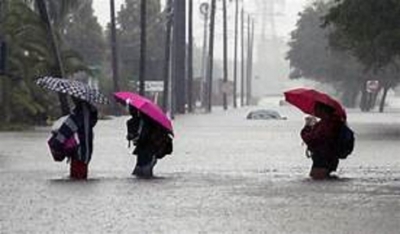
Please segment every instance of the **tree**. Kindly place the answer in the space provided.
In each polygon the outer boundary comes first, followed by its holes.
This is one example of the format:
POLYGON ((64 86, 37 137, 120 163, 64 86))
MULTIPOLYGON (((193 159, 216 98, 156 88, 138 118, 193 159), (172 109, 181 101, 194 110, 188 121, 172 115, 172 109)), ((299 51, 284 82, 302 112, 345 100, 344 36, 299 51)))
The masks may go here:
POLYGON ((400 15, 400 2, 396 0, 382 0, 378 1, 372 0, 335 0, 336 4, 331 8, 325 17, 326 23, 336 26, 336 32, 344 36, 345 48, 349 50, 365 65, 367 69, 378 69, 384 67, 397 59, 400 53, 400 30, 398 26, 400 23, 399 13, 400 15))
MULTIPOLYGON (((7 69, 6 73, 2 78, 2 83, 3 99, 1 104, 2 108, 2 122, 6 124, 17 123, 31 124, 46 120, 48 116, 57 116, 56 105, 54 101, 54 94, 48 94, 39 90, 34 81, 40 76, 55 74, 57 65, 54 53, 48 45, 48 32, 45 24, 34 7, 34 1, 14 0, 8 2, 7 8, 8 10, 4 20, 1 26, 3 30, 8 49, 7 69)), ((83 63, 79 55, 75 52, 64 46, 61 50, 60 57, 66 69, 66 74, 72 74, 76 72, 87 68, 83 63)), ((55 37, 60 42, 63 38, 62 29, 57 29, 55 33, 55 37)), ((65 1, 55 1, 60 4, 65 1)))
POLYGON ((7 70, 3 80, 3 106, 7 108, 2 110, 3 120, 6 124, 16 122, 23 122, 30 123, 38 115, 45 111, 45 105, 40 103, 41 98, 35 95, 35 85, 31 80, 40 72, 46 70, 52 57, 48 49, 47 43, 43 39, 46 34, 41 21, 37 14, 23 1, 18 0, 14 1, 9 1, 7 7, 8 11, 4 23, 4 32, 8 47, 7 52, 7 70))
MULTIPOLYGON (((132 89, 136 86, 131 83, 138 81, 139 74, 140 28, 140 0, 126 0, 126 2, 118 13, 117 18, 117 33, 119 41, 119 50, 121 77, 121 87, 129 87, 132 89)), ((160 2, 156 0, 146 0, 147 18, 147 40, 146 63, 147 61, 146 71, 147 77, 156 80, 162 80, 162 72, 163 68, 162 63, 164 55, 164 34, 165 30, 164 23, 166 22, 164 12, 162 12, 160 2)))
POLYGON ((83 59, 86 64, 93 66, 100 66, 104 63, 105 57, 106 44, 104 35, 102 29, 95 16, 92 7, 92 0, 86 0, 80 5, 78 9, 74 11, 74 14, 70 15, 64 26, 63 35, 65 39, 66 46, 73 49, 78 52, 83 59))
MULTIPOLYGON (((371 0, 335 0, 336 4, 330 9, 325 18, 327 25, 333 25, 336 29, 332 34, 333 37, 340 38, 342 46, 342 48, 350 52, 362 63, 366 70, 372 71, 375 76, 384 86, 384 98, 387 90, 397 84, 400 80, 398 74, 393 74, 393 68, 398 66, 400 51, 400 30, 398 26, 400 23, 400 2, 396 0, 381 0, 377 1, 371 0), (386 76, 391 73, 391 78, 386 76)), ((380 111, 383 111, 384 100, 381 102, 380 111)))
POLYGON ((323 18, 330 6, 328 3, 319 2, 307 7, 301 14, 297 23, 297 27, 291 34, 291 39, 289 43, 289 49, 286 59, 289 60, 292 71, 290 77, 292 79, 304 78, 309 79, 323 83, 331 84, 334 88, 343 94, 344 103, 349 106, 354 106, 357 95, 362 87, 363 81, 365 75, 362 69, 363 68, 351 54, 329 44, 329 34, 336 29, 333 27, 322 27, 323 23, 323 18))

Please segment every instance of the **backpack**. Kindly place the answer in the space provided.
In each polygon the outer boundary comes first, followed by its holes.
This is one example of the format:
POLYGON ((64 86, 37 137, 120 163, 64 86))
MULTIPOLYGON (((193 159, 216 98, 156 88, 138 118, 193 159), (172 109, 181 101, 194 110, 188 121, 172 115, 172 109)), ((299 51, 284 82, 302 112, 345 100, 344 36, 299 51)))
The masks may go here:
POLYGON ((66 157, 68 158, 73 156, 73 155, 77 154, 79 145, 79 138, 77 133, 76 132, 72 134, 72 136, 67 139, 63 137, 58 137, 63 134, 59 131, 61 127, 64 123, 67 120, 68 116, 64 116, 55 121, 52 127, 51 135, 47 142, 52 156, 55 161, 59 162, 63 161, 66 157), (64 139, 61 142, 60 139, 64 139))
POLYGON ((156 156, 157 156, 158 160, 159 159, 163 158, 165 155, 170 155, 173 151, 173 142, 172 138, 168 135, 166 135, 165 137, 164 135, 162 142, 159 147, 160 147, 160 149, 156 156))
POLYGON ((338 158, 341 159, 345 159, 353 152, 355 141, 354 133, 352 129, 346 124, 343 124, 340 129, 338 136, 337 147, 338 158))
POLYGON ((60 162, 64 160, 65 158, 69 158, 76 154, 77 154, 79 145, 79 140, 76 133, 74 133, 72 137, 68 139, 67 139, 63 142, 59 142, 57 138, 57 133, 53 133, 48 141, 48 145, 52 156, 54 160, 55 161, 60 162))

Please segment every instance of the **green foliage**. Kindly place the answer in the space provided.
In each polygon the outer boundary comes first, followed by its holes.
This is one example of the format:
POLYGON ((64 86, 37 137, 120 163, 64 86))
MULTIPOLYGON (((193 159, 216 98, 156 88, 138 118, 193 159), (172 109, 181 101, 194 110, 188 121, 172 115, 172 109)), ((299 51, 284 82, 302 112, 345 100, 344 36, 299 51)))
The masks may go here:
POLYGON ((384 67, 397 60, 400 53, 400 16, 400 1, 396 0, 336 0, 336 5, 331 8, 325 19, 328 24, 334 25, 337 29, 335 33, 344 39, 345 45, 344 47, 350 51, 365 65, 367 69, 379 69, 384 67))
POLYGON ((37 102, 32 95, 32 91, 35 85, 32 81, 35 75, 47 65, 47 61, 51 60, 52 57, 47 48, 48 47, 43 38, 46 34, 43 25, 35 12, 23 1, 19 0, 11 1, 7 7, 7 14, 3 21, 5 40, 8 48, 7 59, 7 69, 5 79, 9 79, 3 81, 2 91, 4 96, 3 104, 8 108, 4 108, 3 118, 8 122, 14 122, 30 123, 34 122, 34 117, 38 115, 45 110, 44 103, 37 102))
MULTIPOLYGON (((126 4, 122 7, 117 16, 117 36, 119 44, 119 50, 121 82, 121 88, 128 89, 126 88, 132 89, 130 82, 138 80, 139 74, 140 39, 140 0, 126 0, 126 4)), ((147 52, 146 79, 157 80, 162 80, 162 72, 164 55, 165 29, 165 23, 166 21, 164 12, 161 11, 160 1, 156 0, 147 0, 147 52)))
POLYGON ((50 18, 55 29, 62 29, 66 27, 64 25, 68 22, 68 18, 75 14, 75 11, 80 8, 83 4, 87 4, 89 2, 90 6, 91 5, 91 1, 85 0, 86 1, 72 0, 46 0, 47 7, 50 18))
POLYGON ((291 78, 296 78, 305 77, 318 80, 323 81, 328 68, 328 44, 326 39, 327 31, 320 28, 321 22, 320 18, 323 13, 322 9, 314 6, 309 6, 300 14, 300 18, 297 23, 297 28, 291 34, 291 40, 289 44, 290 49, 287 54, 287 58, 290 62, 290 66, 295 70, 296 75, 291 78))
POLYGON ((354 57, 344 51, 338 50, 331 47, 328 40, 330 33, 336 30, 332 27, 322 27, 323 22, 322 18, 329 8, 329 4, 319 2, 308 7, 300 14, 300 18, 297 23, 297 28, 291 34, 291 39, 289 43, 290 49, 286 55, 294 72, 292 73, 291 78, 294 79, 302 77, 325 83, 336 83, 346 81, 353 79, 357 74, 361 73, 361 66, 354 57))
POLYGON ((103 64, 104 62, 106 52, 106 43, 101 26, 98 23, 93 11, 92 6, 92 0, 87 0, 82 3, 76 11, 69 17, 67 21, 64 25, 63 35, 66 43, 70 48, 74 48, 74 50, 79 52, 80 56, 85 62, 86 64, 99 66, 103 64))
MULTIPOLYGON (((335 0, 335 4, 325 16, 326 25, 332 25, 337 29, 331 33, 331 38, 336 38, 341 44, 341 48, 350 52, 363 64, 364 68, 373 74, 372 79, 379 80, 384 92, 379 111, 383 111, 387 90, 397 85, 400 81, 399 74, 400 36, 400 31, 399 27, 400 23, 400 1, 396 0, 335 0)), ((337 46, 337 43, 331 41, 331 45, 337 46)))
MULTIPOLYGON (((7 46, 7 71, 0 84, 2 98, 0 98, 1 114, 0 122, 4 126, 22 123, 27 124, 43 124, 47 118, 53 118, 59 115, 57 94, 50 92, 44 91, 36 86, 35 81, 39 76, 55 74, 56 60, 49 44, 49 35, 45 25, 35 8, 35 1, 21 0, 8 1, 6 16, 1 23, 7 46)), ((104 58, 99 52, 90 58, 85 56, 95 51, 87 48, 89 45, 104 48, 101 28, 97 23, 92 13, 91 6, 91 1, 57 0, 46 0, 56 36, 60 48, 62 61, 67 75, 80 71, 90 72, 88 65, 82 61, 86 60, 91 62, 101 63, 104 58), (86 44, 79 44, 74 42, 85 40, 86 44), (84 34, 85 39, 78 38, 84 34), (77 17, 72 9, 76 9, 77 17), (66 38, 71 40, 65 44, 66 38)))
POLYGON ((352 106, 357 95, 364 82, 364 74, 362 65, 358 62, 356 58, 349 53, 339 48, 341 41, 336 38, 330 37, 331 33, 337 30, 333 27, 323 27, 323 17, 328 11, 332 4, 319 1, 309 6, 301 13, 297 23, 297 27, 291 34, 291 41, 288 43, 290 48, 287 54, 287 59, 289 60, 292 71, 290 77, 293 79, 303 78, 310 79, 315 81, 332 85, 338 92, 342 94, 346 104, 352 106), (334 47, 329 43, 330 40, 335 42, 338 46, 334 47))

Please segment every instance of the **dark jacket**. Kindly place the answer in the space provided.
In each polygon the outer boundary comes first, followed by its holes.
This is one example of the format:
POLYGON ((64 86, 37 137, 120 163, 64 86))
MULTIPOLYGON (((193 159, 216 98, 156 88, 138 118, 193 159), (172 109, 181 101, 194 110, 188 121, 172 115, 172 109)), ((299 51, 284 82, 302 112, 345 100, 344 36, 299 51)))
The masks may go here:
POLYGON ((332 119, 322 119, 313 126, 306 126, 302 129, 301 133, 301 137, 308 147, 312 154, 315 154, 321 157, 328 159, 337 159, 338 157, 336 148, 338 139, 338 135, 340 130, 341 125, 344 124, 340 120, 332 119))
POLYGON ((156 155, 157 158, 161 158, 168 154, 172 153, 172 138, 164 128, 146 116, 142 116, 140 119, 138 129, 138 137, 136 143, 136 147, 133 154, 140 155, 143 151, 145 154, 156 155))
POLYGON ((80 143, 78 154, 76 159, 82 161, 86 163, 90 162, 93 149, 93 129, 96 124, 98 120, 98 113, 95 107, 86 103, 84 103, 75 108, 72 115, 75 116, 78 128, 78 131, 77 131, 80 143))
POLYGON ((126 122, 127 128, 127 134, 126 139, 129 141, 136 141, 138 136, 139 136, 139 127, 140 121, 139 117, 133 117, 133 116, 126 122))

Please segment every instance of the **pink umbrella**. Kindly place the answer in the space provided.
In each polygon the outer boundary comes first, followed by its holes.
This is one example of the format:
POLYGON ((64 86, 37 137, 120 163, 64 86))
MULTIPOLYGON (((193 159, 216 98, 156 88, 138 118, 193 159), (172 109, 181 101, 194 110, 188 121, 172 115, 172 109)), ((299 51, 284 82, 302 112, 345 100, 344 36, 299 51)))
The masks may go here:
POLYGON ((135 108, 142 113, 146 115, 158 123, 169 131, 173 134, 173 129, 171 121, 165 114, 160 107, 148 99, 137 94, 130 92, 117 92, 113 94, 116 101, 124 105, 128 104, 129 105, 135 108))

